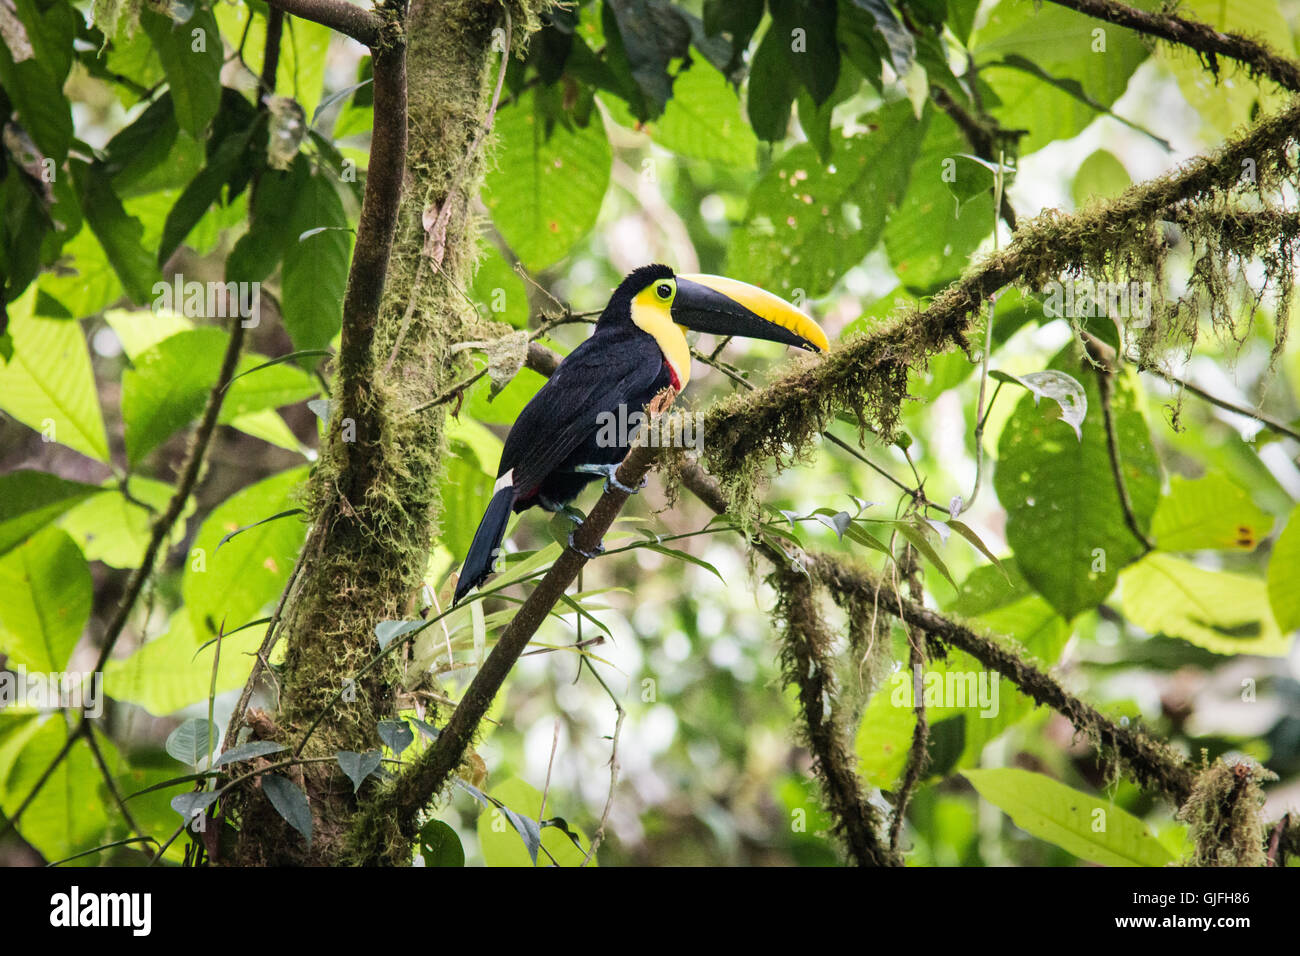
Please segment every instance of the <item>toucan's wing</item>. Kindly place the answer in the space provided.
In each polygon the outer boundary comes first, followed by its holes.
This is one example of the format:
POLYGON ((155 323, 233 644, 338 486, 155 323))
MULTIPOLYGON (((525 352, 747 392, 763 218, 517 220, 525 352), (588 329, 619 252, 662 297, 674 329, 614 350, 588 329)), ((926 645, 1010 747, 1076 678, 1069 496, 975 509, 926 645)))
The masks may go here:
POLYGON ((649 336, 613 340, 594 334, 564 359, 550 379, 525 407, 505 440, 498 477, 513 470, 512 482, 520 496, 526 498, 581 444, 599 429, 599 413, 616 410, 621 402, 631 404, 651 387, 662 372, 662 354, 649 336))

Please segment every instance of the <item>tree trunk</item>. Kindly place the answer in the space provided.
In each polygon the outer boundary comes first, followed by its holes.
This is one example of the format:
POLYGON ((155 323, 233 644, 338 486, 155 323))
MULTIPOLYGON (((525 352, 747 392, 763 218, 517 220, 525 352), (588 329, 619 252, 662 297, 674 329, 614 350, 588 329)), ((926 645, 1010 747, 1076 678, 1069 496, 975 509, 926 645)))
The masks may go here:
MULTIPOLYGON (((442 468, 446 403, 411 416, 408 411, 465 376, 467 364, 451 348, 472 335, 482 321, 460 292, 471 285, 477 237, 468 211, 482 184, 484 149, 474 150, 490 108, 496 73, 493 47, 505 39, 503 6, 487 0, 414 0, 406 17, 409 141, 397 229, 381 304, 370 328, 347 313, 327 441, 308 487, 306 507, 312 521, 299 580, 284 609, 282 628, 286 657, 272 736, 293 746, 322 711, 326 712, 301 755, 317 757, 378 747, 377 722, 394 715, 395 671, 391 664, 356 675, 377 652, 375 623, 409 616, 439 524, 438 481, 442 468), (446 203, 445 235, 425 235, 446 203)), ((356 807, 352 785, 332 761, 302 767, 315 823, 310 850, 256 790, 242 800, 236 861, 242 864, 345 863, 347 835, 356 807)), ((374 835, 367 857, 401 865, 409 864, 411 836, 394 828, 374 835)), ((511 8, 517 38, 536 27, 537 2, 511 8)), ((375 127, 385 123, 377 78, 375 127)), ((348 289, 375 278, 354 270, 348 289)))

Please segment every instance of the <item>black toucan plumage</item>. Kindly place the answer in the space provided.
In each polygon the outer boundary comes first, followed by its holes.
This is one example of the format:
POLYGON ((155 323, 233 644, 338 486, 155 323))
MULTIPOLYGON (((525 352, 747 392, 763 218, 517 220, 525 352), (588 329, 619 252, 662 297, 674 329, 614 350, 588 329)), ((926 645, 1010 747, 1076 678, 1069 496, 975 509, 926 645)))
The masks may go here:
POLYGON ((669 386, 680 392, 690 377, 690 353, 683 329, 767 339, 818 351, 829 347, 821 328, 787 302, 754 286, 717 276, 676 274, 666 265, 649 265, 634 270, 619 284, 595 325, 593 334, 562 361, 552 376, 524 408, 505 440, 493 497, 479 525, 461 571, 453 603, 487 579, 511 514, 537 505, 554 512, 573 500, 587 483, 604 474, 609 479, 630 448, 621 441, 610 442, 600 425, 611 415, 641 413, 657 394, 669 386))

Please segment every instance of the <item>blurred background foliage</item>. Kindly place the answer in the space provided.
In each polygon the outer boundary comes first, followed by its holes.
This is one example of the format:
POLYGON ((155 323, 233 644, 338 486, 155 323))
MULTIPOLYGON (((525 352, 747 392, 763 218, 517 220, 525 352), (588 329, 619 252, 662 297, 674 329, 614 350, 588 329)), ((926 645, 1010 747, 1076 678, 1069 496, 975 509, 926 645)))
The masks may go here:
MULTIPOLYGON (((291 514, 221 542, 228 533, 289 510, 314 456, 331 361, 318 353, 253 371, 276 355, 335 348, 372 119, 369 59, 362 46, 298 18, 287 23, 273 108, 259 115, 257 89, 268 9, 262 0, 140 7, 47 0, 4 0, 31 44, 2 50, 5 362, 0 373, 0 659, 8 674, 86 669, 166 499, 227 344, 226 322, 158 300, 172 279, 265 281, 263 313, 225 403, 207 471, 107 671, 108 706, 95 752, 79 742, 0 849, 5 864, 56 860, 130 835, 103 779, 127 795, 185 771, 168 736, 187 719, 227 718, 264 628, 230 632, 269 614, 297 557, 305 527, 291 514), (248 230, 251 177, 263 177, 255 229, 248 230), (225 622, 221 662, 214 668, 211 639, 225 622)), ((1217 83, 1197 58, 1057 6, 1012 0, 584 1, 556 11, 507 71, 482 201, 482 261, 465 306, 521 329, 602 306, 622 274, 650 260, 755 282, 809 309, 834 339, 874 328, 941 289, 995 244, 992 181, 1000 166, 1017 218, 1085 206, 1173 168, 1284 101, 1273 87, 1226 63, 1217 83), (943 102, 979 120, 999 154, 980 156, 943 102)), ((979 366, 955 352, 914 373, 898 445, 866 444, 857 456, 829 443, 762 490, 770 521, 803 543, 889 569, 884 549, 918 546, 929 603, 1018 640, 1083 699, 1194 756, 1249 755, 1277 774, 1264 815, 1275 820, 1300 794, 1298 442, 1143 374, 1121 373, 1114 401, 1133 510, 1157 549, 1144 557, 1117 504, 1094 376, 1072 348, 1069 322, 1046 315, 1038 290, 1010 290, 998 299, 991 367, 1012 377, 1056 367, 1086 387, 1089 412, 1077 437, 1058 406, 1004 382, 983 428, 986 487, 962 520, 971 537, 908 517, 898 481, 944 504, 975 486, 979 366)), ((495 703, 470 783, 523 816, 563 817, 586 845, 608 799, 614 706, 571 648, 576 638, 628 713, 618 738, 619 775, 600 864, 828 864, 839 860, 777 664, 772 594, 740 537, 685 491, 672 504, 654 481, 611 536, 625 551, 587 566, 578 604, 558 609, 495 703)), ((1167 806, 1104 771, 1064 718, 1033 706, 1004 679, 996 718, 964 708, 932 708, 931 766, 910 807, 903 842, 912 865, 1160 863, 1183 855, 1185 831, 1167 806), (1117 810, 1113 844, 1034 824, 1026 800, 1060 808, 1055 780, 1117 810)), ((468 390, 450 433, 441 538, 432 543, 427 596, 442 601, 488 498, 505 429, 543 380, 527 368, 493 398, 486 376, 468 390)), ((1294 423, 1300 415, 1300 347, 1292 344, 1271 368, 1274 300, 1267 296, 1238 342, 1205 334, 1169 368, 1212 394, 1294 423)), ((903 772, 914 719, 887 670, 872 696, 865 662, 847 660, 841 681, 862 710, 854 744, 862 775, 886 810, 903 772)), ((492 807, 458 787, 427 830, 421 863, 528 863, 524 841, 492 807)), ((514 604, 497 597, 453 615, 414 646, 409 668, 432 667, 453 701, 514 604)), ((12 815, 70 731, 63 717, 13 708, 0 715, 0 809, 12 815)), ((1300 4, 1292 0, 1185 0, 1178 12, 1294 55, 1300 4)), ((779 345, 737 342, 720 355, 755 383, 790 359, 779 345)), ((180 820, 167 803, 183 786, 128 800, 139 829, 164 839, 180 820)), ((545 515, 518 517, 508 538, 525 560, 556 553, 545 515)), ((697 361, 685 404, 704 410, 739 384, 697 361)), ((564 354, 588 333, 580 321, 550 328, 541 341, 564 354)), ((905 635, 881 629, 896 670, 907 660, 905 635)), ((1175 296, 1188 271, 1187 250, 1175 250, 1168 287, 1175 296)), ((576 862, 558 827, 541 844, 561 862, 576 862)), ((139 852, 121 847, 89 859, 138 862, 139 852)), ((1093 318, 1088 330, 1115 344, 1119 330, 1093 318)), ((427 716, 432 700, 410 697, 408 716, 427 716)), ((957 652, 938 668, 980 670, 957 652)), ((831 429, 855 446, 856 422, 831 429)))

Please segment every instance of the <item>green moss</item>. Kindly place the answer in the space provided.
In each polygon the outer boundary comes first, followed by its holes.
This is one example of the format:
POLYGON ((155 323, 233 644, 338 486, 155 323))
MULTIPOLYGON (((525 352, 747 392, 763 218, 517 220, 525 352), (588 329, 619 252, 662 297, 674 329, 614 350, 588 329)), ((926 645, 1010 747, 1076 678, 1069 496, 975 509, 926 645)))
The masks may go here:
POLYGON ((1178 818, 1188 824, 1194 849, 1187 865, 1198 866, 1266 866, 1265 830, 1260 813, 1264 800, 1261 783, 1279 778, 1274 774, 1250 760, 1228 762, 1221 759, 1203 769, 1197 777, 1190 797, 1179 811, 1178 818))

